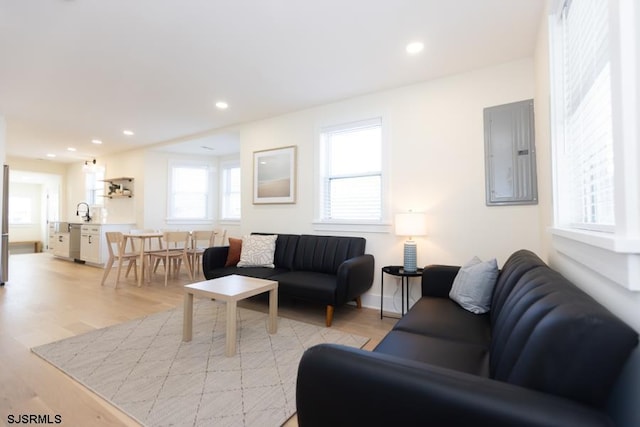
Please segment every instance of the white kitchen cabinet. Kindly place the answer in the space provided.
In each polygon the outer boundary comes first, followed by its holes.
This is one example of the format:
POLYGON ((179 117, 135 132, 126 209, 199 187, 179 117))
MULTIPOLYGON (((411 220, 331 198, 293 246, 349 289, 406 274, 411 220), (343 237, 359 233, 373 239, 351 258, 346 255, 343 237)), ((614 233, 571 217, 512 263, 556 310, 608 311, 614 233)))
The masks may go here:
POLYGON ((81 259, 87 263, 102 264, 104 263, 101 253, 101 225, 82 225, 81 232, 81 259))
POLYGON ((70 249, 70 233, 66 232, 58 232, 54 234, 54 241, 55 241, 53 249, 53 255, 55 256, 67 258, 69 257, 70 249))
POLYGON ((105 233, 109 231, 115 231, 126 232, 134 228, 134 224, 83 224, 81 230, 81 239, 80 258, 86 263, 103 267, 108 259, 108 251, 105 233))

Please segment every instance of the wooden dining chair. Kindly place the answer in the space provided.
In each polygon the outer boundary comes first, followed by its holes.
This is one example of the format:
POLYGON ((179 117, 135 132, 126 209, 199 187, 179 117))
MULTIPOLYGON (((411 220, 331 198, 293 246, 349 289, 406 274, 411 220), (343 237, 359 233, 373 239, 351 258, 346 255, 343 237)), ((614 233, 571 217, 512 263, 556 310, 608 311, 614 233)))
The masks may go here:
POLYGON ((227 230, 224 228, 214 228, 215 235, 214 244, 211 246, 224 246, 228 244, 226 241, 227 234, 227 230))
POLYGON ((193 277, 197 277, 199 269, 198 267, 202 255, 207 248, 214 246, 216 234, 216 230, 197 230, 191 232, 191 244, 187 252, 189 260, 189 267, 193 277))
POLYGON ((170 271, 172 271, 176 277, 179 273, 183 262, 192 281, 193 277, 189 264, 187 251, 189 248, 190 233, 186 231, 170 231, 164 232, 162 238, 163 250, 149 253, 150 261, 150 266, 154 264, 154 273, 159 263, 155 261, 162 261, 164 266, 164 282, 166 287, 170 271))
POLYGON ((103 287, 107 277, 113 268, 113 264, 117 261, 117 273, 115 287, 117 288, 124 262, 129 261, 125 275, 127 277, 132 267, 137 281, 137 262, 139 258, 139 253, 132 249, 131 251, 127 252, 126 244, 127 242, 122 232, 107 232, 105 233, 109 258, 106 264, 101 283, 103 287))

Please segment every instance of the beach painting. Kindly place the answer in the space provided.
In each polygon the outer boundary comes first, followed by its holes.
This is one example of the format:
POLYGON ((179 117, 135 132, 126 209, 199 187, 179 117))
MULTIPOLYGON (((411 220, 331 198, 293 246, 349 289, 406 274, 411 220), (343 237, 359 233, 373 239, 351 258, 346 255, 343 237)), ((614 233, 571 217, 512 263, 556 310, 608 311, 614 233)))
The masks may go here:
POLYGON ((254 189, 253 204, 259 204, 288 203, 295 203, 296 148, 296 146, 285 147, 254 152, 254 189))

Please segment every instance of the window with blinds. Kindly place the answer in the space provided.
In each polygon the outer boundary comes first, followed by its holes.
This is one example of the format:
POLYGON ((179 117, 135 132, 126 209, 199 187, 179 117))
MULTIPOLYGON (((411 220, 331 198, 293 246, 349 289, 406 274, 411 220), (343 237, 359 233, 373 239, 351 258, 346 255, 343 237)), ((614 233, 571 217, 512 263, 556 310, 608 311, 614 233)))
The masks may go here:
POLYGON ((560 85, 557 93, 559 120, 562 128, 558 167, 560 219, 565 225, 603 231, 612 231, 614 224, 614 194, 611 77, 608 18, 608 2, 600 0, 584 0, 576 1, 566 0, 558 24, 560 28, 561 59, 555 64, 554 73, 560 85))
POLYGON ((209 218, 209 190, 210 178, 209 167, 204 164, 176 163, 170 164, 169 185, 169 218, 175 220, 205 220, 209 218))
POLYGON ((320 220, 327 222, 338 222, 342 221, 375 223, 382 221, 382 120, 378 118, 323 129, 321 133, 320 154, 321 187, 320 192, 320 220))
POLYGON ((222 165, 222 186, 221 191, 222 195, 221 218, 224 220, 239 220, 241 217, 241 171, 239 163, 235 162, 231 163, 226 163, 222 165))

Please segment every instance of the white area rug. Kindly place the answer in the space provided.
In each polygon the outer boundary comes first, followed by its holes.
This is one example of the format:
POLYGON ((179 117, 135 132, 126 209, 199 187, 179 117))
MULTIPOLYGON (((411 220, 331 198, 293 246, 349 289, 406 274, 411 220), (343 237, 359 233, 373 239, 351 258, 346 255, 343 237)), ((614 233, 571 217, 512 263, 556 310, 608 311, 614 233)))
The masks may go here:
POLYGON ((267 314, 239 308, 237 354, 233 357, 225 357, 225 304, 207 300, 197 300, 194 306, 193 341, 182 343, 182 309, 175 309, 33 348, 32 351, 113 404, 142 424, 148 426, 280 426, 295 413, 295 387, 298 363, 305 349, 319 343, 337 343, 361 348, 369 339, 279 317, 277 334, 271 335, 266 332, 267 314))

